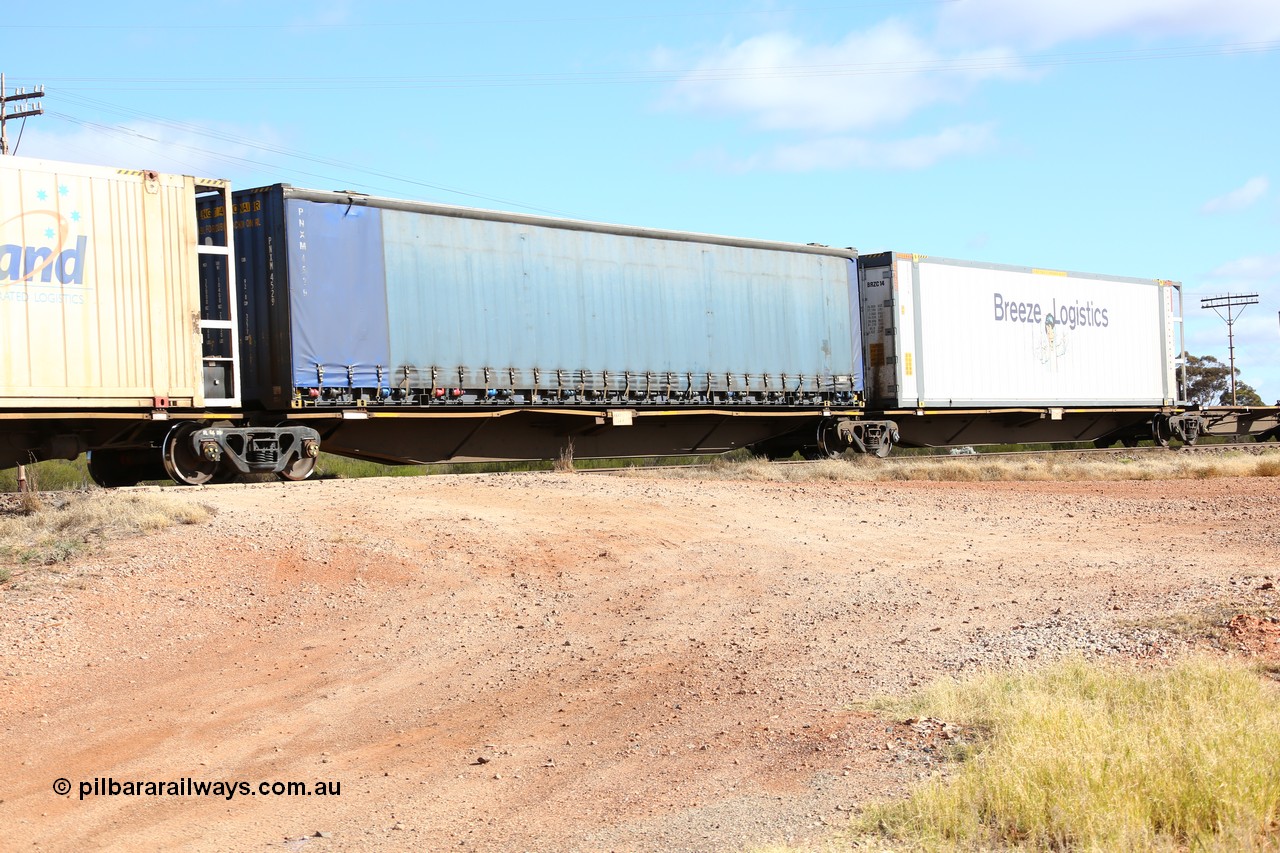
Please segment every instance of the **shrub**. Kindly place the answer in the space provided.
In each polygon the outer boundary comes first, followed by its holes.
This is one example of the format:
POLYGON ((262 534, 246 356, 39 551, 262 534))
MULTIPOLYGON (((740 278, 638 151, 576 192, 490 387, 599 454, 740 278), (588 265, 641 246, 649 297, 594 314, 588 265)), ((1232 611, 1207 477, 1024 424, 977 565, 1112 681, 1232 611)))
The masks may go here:
POLYGON ((1151 672, 1120 664, 1101 665, 1073 658, 1030 673, 990 674, 965 681, 943 681, 902 707, 988 733, 951 777, 926 782, 905 801, 871 807, 855 822, 855 834, 931 849, 1275 849, 1280 840, 1280 707, 1276 688, 1243 664, 1197 657, 1151 672))

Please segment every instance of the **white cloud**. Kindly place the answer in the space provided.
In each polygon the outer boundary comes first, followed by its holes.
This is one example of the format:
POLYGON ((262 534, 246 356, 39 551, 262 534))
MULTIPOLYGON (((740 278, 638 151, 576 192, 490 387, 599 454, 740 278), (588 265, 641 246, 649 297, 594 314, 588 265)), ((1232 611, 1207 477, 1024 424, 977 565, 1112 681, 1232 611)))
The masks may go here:
POLYGON ((1276 254, 1249 256, 1224 263, 1210 272, 1206 277, 1210 279, 1243 282, 1273 282, 1280 286, 1280 253, 1276 254))
MULTIPOLYGON (((1040 76, 1034 54, 1059 45, 1106 37, 1121 40, 1107 45, 1107 49, 1178 39, 1178 47, 1216 42, 1256 42, 1280 38, 1280 3, 1275 0, 965 0, 941 5, 915 24, 895 17, 831 42, 815 43, 778 30, 719 46, 690 63, 665 50, 655 61, 659 68, 693 68, 668 90, 666 103, 698 114, 740 117, 758 129, 801 137, 757 158, 760 164, 790 170, 887 163, 875 132, 902 123, 943 104, 963 104, 979 89, 996 81, 1029 80, 1040 76)), ((906 153, 889 163, 903 169, 974 150, 972 146, 940 144, 936 137, 933 147, 919 140, 916 153, 906 153)), ((1240 203, 1258 188, 1245 185, 1240 203)))
POLYGON ((1201 211, 1208 214, 1236 212, 1248 208, 1266 195, 1269 189, 1269 179, 1264 176, 1256 176, 1247 180, 1244 185, 1229 192, 1208 201, 1202 206, 1201 211))
POLYGON ((67 132, 51 132, 47 127, 40 129, 29 128, 18 153, 23 156, 125 168, 144 169, 214 178, 233 178, 240 184, 249 184, 271 168, 258 166, 248 161, 264 161, 272 156, 248 144, 226 140, 251 139, 267 144, 279 144, 278 135, 266 128, 253 129, 221 125, 180 128, 165 124, 139 121, 119 124, 88 125, 76 127, 67 132))
POLYGON ((977 154, 993 146, 994 134, 991 125, 963 125, 943 130, 936 134, 903 139, 880 139, 872 140, 856 137, 827 137, 779 147, 762 157, 755 158, 750 165, 788 172, 803 172, 826 169, 862 168, 907 169, 926 168, 947 157, 977 154))
POLYGON ((938 32, 948 40, 1014 44, 1022 48, 1041 49, 1076 40, 1107 36, 1124 36, 1142 40, 1165 39, 1228 39, 1252 42, 1280 38, 1280 4, 1273 0, 968 0, 944 5, 940 13, 938 32))
POLYGON ((880 127, 902 121, 929 106, 963 101, 980 83, 992 79, 1017 77, 1023 75, 1007 52, 986 50, 945 55, 899 22, 890 20, 831 44, 811 45, 790 34, 770 33, 721 48, 699 61, 693 70, 673 87, 669 100, 692 111, 748 115, 757 126, 771 130, 796 130, 829 133, 880 127), (947 63, 947 71, 939 70, 939 63, 947 63))

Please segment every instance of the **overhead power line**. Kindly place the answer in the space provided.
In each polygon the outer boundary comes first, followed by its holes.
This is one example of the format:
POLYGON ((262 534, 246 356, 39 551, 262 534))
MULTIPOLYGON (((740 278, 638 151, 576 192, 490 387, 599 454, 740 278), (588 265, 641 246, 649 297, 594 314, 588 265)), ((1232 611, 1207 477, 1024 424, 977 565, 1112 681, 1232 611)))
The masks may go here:
POLYGON ((1247 306, 1259 303, 1258 294, 1229 294, 1224 296, 1201 298, 1201 309, 1213 309, 1227 324, 1229 347, 1229 371, 1232 406, 1237 405, 1236 375, 1234 352, 1234 336, 1233 329, 1235 321, 1247 306), (1221 313, 1225 307, 1226 314, 1221 313))
POLYGON ((41 103, 30 104, 30 101, 44 97, 43 87, 37 86, 31 93, 20 88, 11 96, 8 92, 5 75, 0 72, 0 155, 9 155, 9 150, 6 125, 7 121, 19 118, 24 120, 28 117, 41 115, 44 111, 41 103), (11 110, 10 103, 19 105, 11 110))
POLYGON ((1044 54, 994 54, 903 62, 835 63, 777 66, 755 66, 615 71, 490 73, 457 75, 304 77, 257 76, 253 77, 46 77, 44 81, 59 84, 59 91, 207 91, 236 90, 249 86, 259 90, 334 91, 583 85, 709 83, 730 81, 941 73, 965 73, 1081 65, 1166 60, 1275 52, 1280 50, 1280 40, 1203 45, 1044 54))
MULTIPOLYGON (((571 216, 565 212, 489 195, 374 170, 355 164, 237 137, 204 127, 156 118, 156 123, 177 130, 205 136, 244 147, 308 162, 340 168, 348 172, 353 171, 402 184, 552 215, 571 216)), ((164 146, 167 155, 171 157, 174 148, 195 153, 207 158, 241 168, 251 168, 277 174, 286 168, 276 163, 232 154, 223 149, 214 149, 177 141, 171 138, 161 139, 135 129, 96 122, 51 109, 47 114, 51 117, 109 136, 164 146)), ((293 174, 350 185, 350 174, 342 178, 304 170, 290 164, 287 168, 293 174)), ((370 189, 385 189, 372 185, 370 189)))

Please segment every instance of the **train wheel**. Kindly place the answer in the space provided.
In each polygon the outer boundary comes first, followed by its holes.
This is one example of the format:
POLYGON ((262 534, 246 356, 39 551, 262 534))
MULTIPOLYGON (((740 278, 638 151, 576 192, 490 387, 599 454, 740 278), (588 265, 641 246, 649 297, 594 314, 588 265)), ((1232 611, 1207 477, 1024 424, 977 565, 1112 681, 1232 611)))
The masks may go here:
POLYGON ((879 443, 875 446, 873 451, 875 456, 879 458, 887 458, 891 453, 893 446, 892 440, 887 433, 882 435, 879 443))
POLYGON ((1152 426, 1152 431, 1153 439, 1157 445, 1163 448, 1168 448, 1171 435, 1167 419, 1161 416, 1157 416, 1153 421, 1152 426))
POLYGON ((167 474, 176 482, 188 485, 204 485, 210 483, 218 475, 220 466, 218 462, 210 461, 195 451, 190 442, 190 435, 201 428, 197 423, 182 423, 173 427, 165 437, 162 447, 162 459, 167 474))
POLYGON ((121 451, 113 450, 95 450, 88 453, 88 473, 95 483, 104 488, 124 487, 137 485, 141 478, 139 468, 125 464, 121 451))
POLYGON ((294 459, 282 470, 276 475, 279 479, 287 481, 300 481, 305 480, 313 473, 318 459, 311 457, 299 456, 294 459))
POLYGON ((1129 436, 1122 439, 1121 442, 1125 448, 1130 448, 1138 447, 1139 439, 1134 436, 1129 436))

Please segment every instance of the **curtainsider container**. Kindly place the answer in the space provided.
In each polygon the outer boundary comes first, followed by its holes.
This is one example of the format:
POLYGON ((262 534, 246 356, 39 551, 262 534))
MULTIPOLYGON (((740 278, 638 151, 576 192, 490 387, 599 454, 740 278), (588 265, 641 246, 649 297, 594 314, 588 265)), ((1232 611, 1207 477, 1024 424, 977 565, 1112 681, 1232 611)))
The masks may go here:
POLYGON ((728 238, 469 209, 278 185, 235 193, 232 216, 245 300, 245 396, 268 408, 356 404, 360 406, 564 402, 584 403, 765 402, 800 393, 851 404, 861 386, 855 250, 728 238))
POLYGON ((1182 351, 1181 285, 1173 281, 1107 276, 952 260, 902 253, 881 253, 860 258, 859 286, 866 357, 865 389, 869 406, 888 409, 1004 407, 1168 407, 1180 403, 1177 369, 1182 351))

